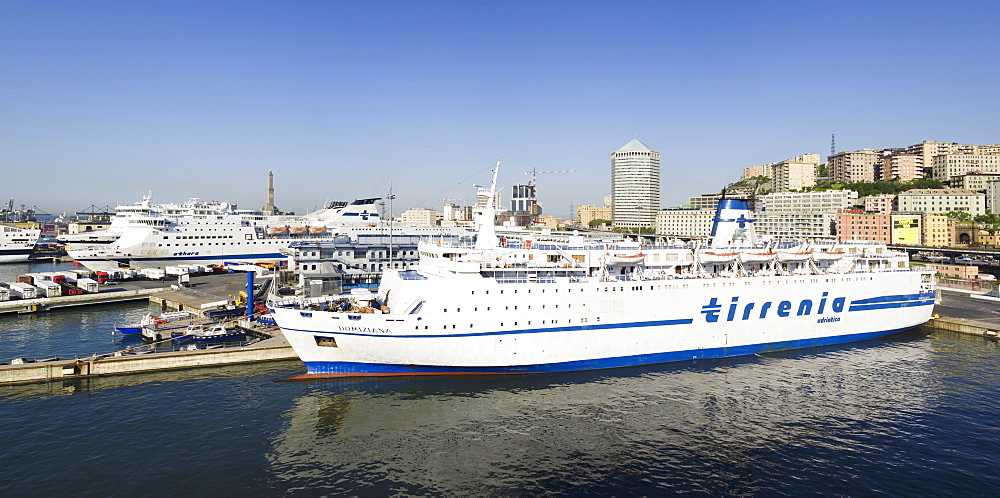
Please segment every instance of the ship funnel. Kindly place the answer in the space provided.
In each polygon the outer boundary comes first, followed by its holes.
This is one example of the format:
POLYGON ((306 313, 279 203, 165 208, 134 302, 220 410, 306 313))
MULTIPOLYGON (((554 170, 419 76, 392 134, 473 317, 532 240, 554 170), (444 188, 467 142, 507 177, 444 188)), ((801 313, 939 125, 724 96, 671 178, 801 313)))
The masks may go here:
POLYGON ((751 219, 751 214, 747 200, 736 199, 722 199, 718 204, 711 231, 711 247, 723 247, 735 245, 742 246, 753 246, 757 244, 757 239, 753 224, 755 220, 751 219))

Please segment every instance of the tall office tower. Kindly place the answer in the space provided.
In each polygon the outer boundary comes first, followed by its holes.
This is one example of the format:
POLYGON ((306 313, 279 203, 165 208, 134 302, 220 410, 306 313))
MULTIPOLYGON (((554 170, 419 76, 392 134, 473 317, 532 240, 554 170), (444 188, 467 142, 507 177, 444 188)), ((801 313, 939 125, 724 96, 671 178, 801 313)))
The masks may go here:
POLYGON ((612 154, 612 219, 614 227, 629 228, 651 227, 655 225, 657 212, 660 208, 660 153, 652 150, 637 139, 634 139, 612 154))

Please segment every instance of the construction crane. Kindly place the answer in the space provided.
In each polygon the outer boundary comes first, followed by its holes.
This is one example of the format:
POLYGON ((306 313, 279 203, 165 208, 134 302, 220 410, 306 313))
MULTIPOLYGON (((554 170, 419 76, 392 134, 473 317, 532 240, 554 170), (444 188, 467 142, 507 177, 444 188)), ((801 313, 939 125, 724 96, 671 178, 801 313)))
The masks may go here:
POLYGON ((536 178, 537 174, 565 173, 575 173, 577 170, 565 170, 543 171, 538 171, 534 168, 530 171, 523 172, 527 175, 531 175, 531 179, 529 181, 529 186, 536 186, 536 178))
MULTIPOLYGON (((534 223, 539 213, 537 200, 538 198, 536 185, 537 175, 542 174, 567 173, 575 173, 577 170, 562 170, 538 171, 535 167, 530 171, 525 171, 524 174, 532 176, 528 183, 527 192, 522 193, 522 199, 527 198, 527 204, 522 210, 530 212, 530 222, 534 223)), ((516 202, 516 199, 512 201, 516 202)))

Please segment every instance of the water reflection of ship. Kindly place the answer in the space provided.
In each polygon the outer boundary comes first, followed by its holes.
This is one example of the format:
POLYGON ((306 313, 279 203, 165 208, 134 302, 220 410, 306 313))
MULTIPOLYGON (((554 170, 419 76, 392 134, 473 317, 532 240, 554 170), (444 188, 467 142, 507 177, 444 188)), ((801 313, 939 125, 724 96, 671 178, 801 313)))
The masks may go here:
POLYGON ((275 439, 269 458, 274 476, 289 482, 332 483, 341 491, 365 491, 371 486, 413 492, 448 493, 516 489, 529 493, 542 489, 537 484, 563 473, 598 483, 614 470, 634 466, 671 468, 679 457, 699 461, 724 459, 734 466, 753 461, 755 452, 857 432, 874 424, 891 424, 922 410, 931 379, 933 348, 920 330, 892 338, 868 341, 855 347, 830 347, 748 358, 537 376, 341 379, 312 383, 289 411, 287 430, 275 439))

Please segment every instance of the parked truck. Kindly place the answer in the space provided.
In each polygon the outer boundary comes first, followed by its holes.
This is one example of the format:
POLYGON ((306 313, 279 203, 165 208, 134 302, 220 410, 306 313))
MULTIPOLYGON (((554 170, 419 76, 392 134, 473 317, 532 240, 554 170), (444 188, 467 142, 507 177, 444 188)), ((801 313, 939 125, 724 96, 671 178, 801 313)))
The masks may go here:
POLYGON ((159 268, 146 268, 141 270, 142 274, 148 279, 153 280, 161 280, 165 278, 166 274, 164 270, 159 268))
POLYGON ((85 292, 90 293, 94 293, 98 292, 99 286, 98 282, 92 279, 88 278, 82 278, 77 280, 77 286, 85 292))
POLYGON ((62 288, 58 283, 50 281, 40 281, 36 286, 39 290, 37 295, 50 298, 62 296, 62 288))
POLYGON ((10 292, 12 296, 22 299, 33 299, 37 297, 37 288, 30 284, 22 282, 14 282, 10 284, 10 292))

